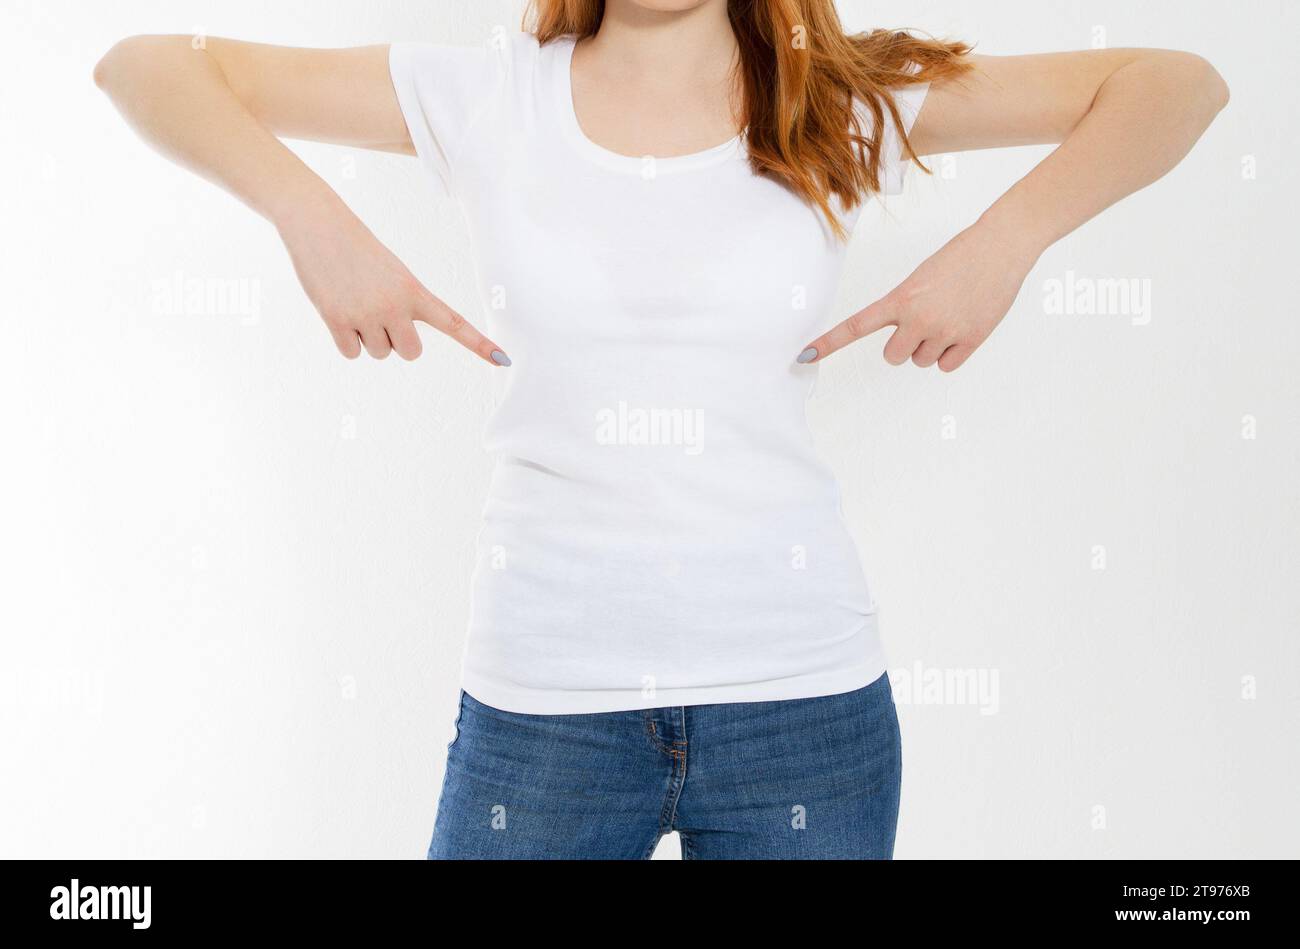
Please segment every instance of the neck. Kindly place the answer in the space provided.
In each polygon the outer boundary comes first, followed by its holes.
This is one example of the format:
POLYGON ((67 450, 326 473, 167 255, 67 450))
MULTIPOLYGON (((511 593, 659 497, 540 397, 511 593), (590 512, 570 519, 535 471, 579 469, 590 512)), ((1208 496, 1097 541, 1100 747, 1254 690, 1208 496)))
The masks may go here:
POLYGON ((604 15, 597 33, 586 41, 591 53, 633 79, 660 77, 667 79, 718 78, 729 73, 737 52, 737 44, 727 13, 727 0, 705 0, 685 10, 668 11, 650 9, 634 0, 606 0, 604 15))

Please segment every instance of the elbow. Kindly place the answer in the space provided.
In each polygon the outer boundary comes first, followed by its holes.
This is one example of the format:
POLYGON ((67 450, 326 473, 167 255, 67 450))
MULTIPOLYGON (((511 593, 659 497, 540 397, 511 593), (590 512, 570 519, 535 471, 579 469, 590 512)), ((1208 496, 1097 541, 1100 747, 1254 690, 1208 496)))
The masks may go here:
POLYGON ((1208 60, 1195 54, 1185 54, 1187 58, 1190 84, 1195 91, 1198 101, 1202 102, 1210 113, 1211 117, 1224 109, 1230 101, 1230 90, 1224 78, 1208 60))
POLYGON ((118 42, 105 53, 96 64, 93 71, 93 78, 96 86, 105 92, 109 92, 129 61, 134 59, 139 43, 140 37, 129 37, 118 42))
POLYGON ((94 67, 93 78, 97 87, 106 92, 111 92, 121 81, 124 76, 128 75, 149 57, 154 50, 154 43, 166 38, 154 36, 137 35, 121 39, 101 57, 94 67))
POLYGON ((1210 74, 1211 95, 1216 107, 1216 112, 1226 108, 1230 101, 1230 91, 1227 82, 1216 69, 1207 62, 1207 66, 1210 74))

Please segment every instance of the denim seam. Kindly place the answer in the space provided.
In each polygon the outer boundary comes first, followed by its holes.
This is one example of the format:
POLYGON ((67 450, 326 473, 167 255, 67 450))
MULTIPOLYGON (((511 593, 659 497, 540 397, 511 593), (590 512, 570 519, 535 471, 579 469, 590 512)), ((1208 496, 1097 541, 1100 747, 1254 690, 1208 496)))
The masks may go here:
POLYGON ((650 860, 657 846, 663 835, 661 830, 657 828, 655 834, 641 857, 642 860, 650 860))
POLYGON ((683 739, 671 742, 671 746, 659 737, 654 721, 647 714, 646 723, 646 730, 652 745, 655 749, 670 756, 674 756, 685 749, 686 743, 683 739))
POLYGON ((672 831, 674 822, 677 803, 685 777, 685 763, 686 751, 674 749, 669 751, 673 765, 673 769, 659 819, 659 828, 661 834, 672 831))
POLYGON ((449 753, 458 741, 461 736, 461 727, 464 711, 464 704, 465 692, 462 690, 459 697, 457 714, 453 724, 453 737, 447 746, 447 752, 449 753))
POLYGON ((675 762, 675 773, 678 765, 680 766, 680 776, 677 782, 677 788, 672 800, 672 807, 668 823, 669 829, 673 829, 675 825, 677 808, 687 775, 688 744, 689 738, 686 728, 686 706, 681 706, 680 711, 682 740, 674 742, 674 746, 680 746, 679 750, 674 750, 675 762))

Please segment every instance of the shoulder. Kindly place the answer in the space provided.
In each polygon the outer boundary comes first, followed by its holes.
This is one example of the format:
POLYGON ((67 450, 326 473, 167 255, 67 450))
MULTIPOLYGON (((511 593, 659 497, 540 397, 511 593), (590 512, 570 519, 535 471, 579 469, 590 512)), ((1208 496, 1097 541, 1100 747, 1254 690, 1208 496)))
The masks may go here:
POLYGON ((508 30, 503 27, 497 27, 492 31, 487 40, 486 45, 492 56, 502 67, 508 69, 517 66, 528 66, 537 62, 541 53, 541 48, 536 35, 526 32, 508 30))
MULTIPOLYGON (((884 87, 873 98, 887 117, 890 103, 897 107, 905 121, 909 116, 909 112, 913 116, 924 100, 930 85, 925 82, 911 82, 884 87)), ((853 95, 853 107, 856 114, 867 121, 869 128, 873 121, 871 105, 860 96, 853 95)), ((921 66, 910 62, 904 71, 913 76, 921 72, 921 66)))
POLYGON ((560 40, 542 46, 535 34, 498 27, 492 31, 485 44, 490 70, 507 97, 527 98, 555 59, 560 40))
MULTIPOLYGON (((881 168, 881 191, 885 194, 896 194, 902 192, 904 173, 908 162, 904 156, 904 143, 908 138, 928 94, 930 84, 923 82, 915 82, 908 84, 889 86, 871 101, 855 96, 852 104, 858 132, 868 142, 862 147, 877 150, 881 168), (880 123, 879 133, 876 128, 878 119, 880 123)), ((921 70, 916 64, 908 64, 907 72, 914 76, 921 70)))
POLYGON ((441 67, 459 68, 466 71, 478 73, 480 79, 494 72, 504 75, 521 66, 525 68, 537 62, 541 53, 536 36, 529 33, 510 31, 498 27, 477 43, 449 45, 425 42, 396 42, 391 44, 390 57, 408 66, 415 72, 436 71, 441 67))

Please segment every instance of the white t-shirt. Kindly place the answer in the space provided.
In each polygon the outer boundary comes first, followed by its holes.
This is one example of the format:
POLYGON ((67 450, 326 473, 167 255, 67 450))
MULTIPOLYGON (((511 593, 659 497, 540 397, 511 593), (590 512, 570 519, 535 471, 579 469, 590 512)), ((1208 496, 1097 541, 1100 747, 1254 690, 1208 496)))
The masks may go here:
MULTIPOLYGON (((477 701, 512 712, 554 714, 811 697, 862 688, 886 671, 870 595, 832 476, 814 452, 804 407, 818 369, 795 363, 805 345, 827 329, 845 252, 817 212, 776 181, 752 174, 742 137, 688 156, 655 159, 621 156, 587 139, 573 111, 570 84, 571 38, 540 46, 533 36, 519 33, 474 49, 396 43, 389 58, 394 86, 420 160, 466 212, 484 305, 484 314, 466 314, 513 359, 484 441, 497 458, 479 540, 463 686, 477 701)), ((891 127, 885 141, 885 191, 901 189, 900 139, 891 127)), ((921 84, 900 91, 899 106, 909 128, 927 92, 921 84)))

